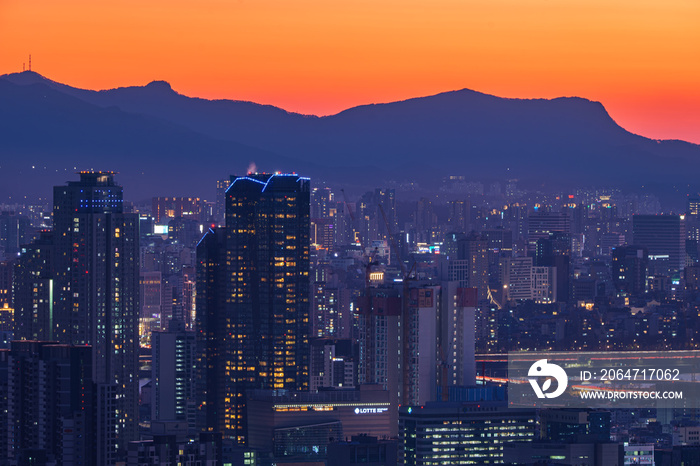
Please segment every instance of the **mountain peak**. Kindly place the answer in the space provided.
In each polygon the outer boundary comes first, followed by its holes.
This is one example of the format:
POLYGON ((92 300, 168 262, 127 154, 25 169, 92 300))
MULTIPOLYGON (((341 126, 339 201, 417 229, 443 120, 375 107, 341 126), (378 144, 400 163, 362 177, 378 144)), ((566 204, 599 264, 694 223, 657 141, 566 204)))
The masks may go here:
POLYGON ((173 90, 171 86, 167 81, 161 80, 154 80, 146 85, 145 87, 152 90, 161 91, 173 92, 173 90))
POLYGON ((27 70, 21 72, 11 73, 0 76, 0 78, 4 79, 15 84, 22 85, 26 85, 38 83, 46 83, 51 81, 40 74, 36 72, 27 70))

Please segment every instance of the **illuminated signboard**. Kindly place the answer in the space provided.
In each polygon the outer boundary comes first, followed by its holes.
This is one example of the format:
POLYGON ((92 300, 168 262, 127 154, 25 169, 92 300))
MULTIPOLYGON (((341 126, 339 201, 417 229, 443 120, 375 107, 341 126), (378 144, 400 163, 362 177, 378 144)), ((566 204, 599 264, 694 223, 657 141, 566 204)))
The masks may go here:
POLYGON ((354 410, 355 414, 380 414, 385 412, 389 409, 387 408, 379 408, 365 407, 361 408, 359 407, 354 410))

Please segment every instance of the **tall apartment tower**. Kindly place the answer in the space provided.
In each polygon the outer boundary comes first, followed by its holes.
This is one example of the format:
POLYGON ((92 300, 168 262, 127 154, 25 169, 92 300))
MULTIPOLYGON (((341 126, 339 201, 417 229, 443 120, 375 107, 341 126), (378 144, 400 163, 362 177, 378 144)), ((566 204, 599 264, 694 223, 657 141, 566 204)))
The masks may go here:
POLYGON ((247 442, 245 391, 252 389, 272 389, 305 390, 309 388, 309 338, 310 334, 309 305, 310 281, 309 277, 310 179, 293 175, 251 174, 232 178, 226 193, 226 226, 218 231, 210 230, 198 245, 197 319, 199 372, 197 381, 201 428, 218 431, 242 444, 247 442))
POLYGON ((218 222, 222 222, 224 218, 225 214, 226 204, 226 189, 230 186, 231 180, 229 179, 225 179, 221 180, 216 180, 216 193, 215 216, 215 220, 218 222))
POLYGON ((1 383, 4 388, 8 422, 2 441, 7 451, 3 458, 12 458, 20 464, 46 464, 46 458, 55 459, 49 464, 74 465, 115 464, 113 428, 111 436, 105 436, 103 430, 112 421, 106 417, 113 409, 106 410, 97 404, 96 384, 92 380, 91 348, 87 346, 60 345, 54 342, 28 341, 13 341, 11 350, 5 352, 3 363, 8 370, 5 378, 1 383))
POLYGON ((391 231, 388 231, 385 223, 380 218, 379 225, 380 239, 388 240, 390 235, 396 234, 399 230, 397 213, 396 208, 395 190, 387 188, 385 189, 375 188, 375 200, 378 210, 381 205, 387 220, 387 222, 391 231))
POLYGON ((92 380, 105 387, 100 396, 116 396, 116 435, 118 448, 124 453, 129 441, 138 440, 138 366, 139 268, 139 214, 123 213, 123 188, 114 182, 114 172, 80 172, 80 179, 54 188, 54 273, 53 296, 54 300, 53 339, 65 344, 92 345, 92 380))
POLYGON ((489 288, 488 237, 473 231, 469 234, 448 234, 444 242, 444 258, 441 264, 441 272, 443 280, 459 282, 459 287, 467 287, 476 288, 479 300, 487 299, 489 288))
POLYGON ((154 390, 152 405, 152 421, 188 421, 188 427, 194 428, 194 410, 192 406, 194 399, 195 335, 193 331, 187 330, 184 321, 170 320, 167 331, 152 333, 151 343, 153 356, 152 367, 152 382, 154 390))
POLYGON ((612 250, 612 275, 613 283, 617 291, 626 293, 633 296, 640 296, 645 292, 646 286, 648 259, 648 251, 643 247, 639 247, 631 245, 618 247, 612 250))
POLYGON ((54 249, 53 244, 53 234, 49 231, 42 231, 39 238, 29 245, 22 246, 22 254, 15 265, 14 276, 14 339, 19 340, 52 340, 54 328, 53 316, 54 298, 54 270, 52 266, 54 249))
POLYGON ((401 360, 402 386, 402 405, 422 405, 430 401, 437 401, 437 387, 447 391, 449 386, 470 386, 475 384, 475 310, 477 303, 477 289, 460 287, 458 282, 441 281, 439 285, 429 282, 422 282, 413 283, 408 290, 407 302, 408 310, 405 321, 400 324, 408 328, 408 343, 405 347, 408 357, 401 360))

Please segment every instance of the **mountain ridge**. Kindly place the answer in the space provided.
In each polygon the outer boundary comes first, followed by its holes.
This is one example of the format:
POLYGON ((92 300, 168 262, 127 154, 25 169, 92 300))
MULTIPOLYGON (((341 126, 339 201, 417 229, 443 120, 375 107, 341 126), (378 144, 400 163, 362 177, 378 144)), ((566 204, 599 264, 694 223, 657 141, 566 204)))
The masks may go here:
MULTIPOLYGON (((17 86, 13 92, 6 86, 0 92, 0 101, 21 88, 38 84, 57 93, 51 96, 52 105, 66 108, 41 106, 42 89, 29 88, 20 93, 36 114, 24 125, 35 126, 36 134, 52 134, 56 143, 52 150, 58 153, 81 153, 88 149, 79 144, 85 137, 67 128, 72 138, 58 138, 52 128, 60 123, 61 116, 78 121, 97 136, 90 147, 96 157, 109 152, 111 136, 103 113, 100 121, 90 122, 77 113, 112 108, 121 111, 115 118, 128 129, 131 140, 117 145, 124 152, 140 154, 142 164, 147 158, 166 166, 169 158, 183 164, 196 162, 208 165, 196 182, 210 183, 233 172, 230 162, 218 167, 224 151, 234 151, 237 167, 253 162, 265 170, 267 164, 307 170, 316 177, 333 182, 370 186, 374 183, 398 184, 420 178, 426 189, 437 189, 443 176, 450 174, 495 180, 513 177, 534 183, 545 179, 550 182, 595 184, 619 182, 633 187, 652 182, 670 186, 694 182, 688 173, 700 167, 700 145, 678 140, 654 140, 626 131, 609 114, 602 103, 579 97, 561 97, 553 99, 525 99, 503 98, 468 89, 457 90, 394 102, 362 105, 327 116, 302 115, 269 105, 224 99, 210 100, 178 94, 167 81, 153 81, 143 86, 133 86, 97 91, 74 88, 51 80, 31 71, 0 76, 0 81, 17 86), (80 109, 62 101, 59 95, 68 95, 93 107, 80 109), (151 133, 138 130, 145 120, 154 129, 151 133), (679 175, 672 165, 686 164, 688 169, 679 175), (181 140, 180 148, 157 138, 181 140), (210 152, 192 156, 198 146, 210 152)), ((21 147, 28 153, 52 149, 38 141, 8 136, 0 145, 0 154, 9 147, 21 147)), ((16 100, 0 116, 0 123, 12 124, 12 112, 21 113, 22 102, 16 100)), ((137 171, 136 161, 124 156, 124 171, 137 171)), ((167 193, 167 184, 153 185, 153 192, 167 193)))

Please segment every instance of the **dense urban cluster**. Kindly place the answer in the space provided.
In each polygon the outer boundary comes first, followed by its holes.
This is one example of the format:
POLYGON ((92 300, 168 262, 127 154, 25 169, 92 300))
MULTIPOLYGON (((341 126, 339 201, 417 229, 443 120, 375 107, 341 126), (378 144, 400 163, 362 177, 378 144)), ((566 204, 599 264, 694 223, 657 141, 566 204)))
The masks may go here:
POLYGON ((514 409, 507 406, 505 384, 496 355, 522 350, 583 351, 694 350, 700 342, 700 197, 677 199, 685 208, 673 212, 650 194, 625 193, 617 189, 574 188, 564 193, 521 188, 516 179, 488 185, 460 176, 446 177, 440 190, 429 196, 410 184, 350 193, 295 174, 251 173, 217 181, 214 200, 191 197, 154 197, 150 203, 129 202, 112 172, 85 171, 76 180, 55 188, 51 203, 0 205, 0 456, 17 465, 166 464, 198 465, 253 464, 556 464, 579 465, 657 464, 700 464, 700 425, 693 410, 514 409))

